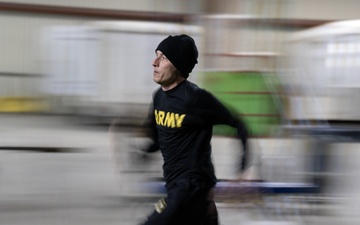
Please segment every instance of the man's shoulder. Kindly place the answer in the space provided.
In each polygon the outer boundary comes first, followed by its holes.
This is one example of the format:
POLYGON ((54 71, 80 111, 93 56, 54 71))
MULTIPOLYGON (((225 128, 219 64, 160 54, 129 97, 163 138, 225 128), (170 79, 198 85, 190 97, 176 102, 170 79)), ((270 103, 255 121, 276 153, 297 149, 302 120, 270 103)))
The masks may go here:
POLYGON ((192 92, 192 94, 201 94, 206 93, 208 92, 204 89, 200 87, 196 84, 192 82, 187 80, 186 82, 186 86, 187 90, 192 92))
POLYGON ((184 95, 189 105, 193 106, 197 105, 199 101, 203 101, 205 98, 206 102, 211 98, 212 94, 204 88, 200 87, 194 83, 193 83, 189 81, 187 85, 188 86, 187 89, 186 94, 184 95))

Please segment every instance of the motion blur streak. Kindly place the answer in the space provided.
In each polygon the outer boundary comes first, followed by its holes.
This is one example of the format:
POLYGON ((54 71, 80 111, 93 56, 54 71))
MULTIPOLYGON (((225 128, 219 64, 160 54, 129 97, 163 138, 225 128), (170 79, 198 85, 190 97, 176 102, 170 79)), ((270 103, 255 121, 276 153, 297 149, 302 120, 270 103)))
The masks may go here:
POLYGON ((12 1, 12 9, 2 0, 0 8, 7 11, 0 15, 1 32, 0 73, 0 202, 1 224, 33 225, 50 224, 118 224, 125 225, 136 224, 144 219, 164 192, 161 169, 162 159, 160 154, 144 154, 141 150, 148 142, 142 125, 146 116, 152 93, 158 87, 152 80, 152 60, 155 55, 156 44, 170 34, 186 33, 193 36, 199 47, 199 63, 189 78, 213 93, 222 101, 242 114, 250 128, 251 166, 241 178, 236 175, 239 143, 231 136, 235 133, 227 127, 215 127, 212 143, 214 164, 219 181, 214 191, 221 224, 300 224, 323 225, 339 224, 360 225, 359 193, 360 85, 360 41, 358 13, 360 2, 351 0, 338 1, 272 0, 177 1, 173 0, 143 1, 67 1, 55 0, 37 9, 35 3, 46 2, 33 0, 23 1, 12 1))

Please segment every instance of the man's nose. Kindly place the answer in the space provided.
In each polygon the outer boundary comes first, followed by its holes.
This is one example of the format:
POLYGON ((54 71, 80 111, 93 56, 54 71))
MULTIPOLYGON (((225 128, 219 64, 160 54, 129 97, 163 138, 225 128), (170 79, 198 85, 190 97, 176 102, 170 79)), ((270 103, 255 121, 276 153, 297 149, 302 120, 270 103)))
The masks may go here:
POLYGON ((152 63, 153 66, 157 66, 158 65, 158 61, 159 61, 158 57, 155 57, 152 63))

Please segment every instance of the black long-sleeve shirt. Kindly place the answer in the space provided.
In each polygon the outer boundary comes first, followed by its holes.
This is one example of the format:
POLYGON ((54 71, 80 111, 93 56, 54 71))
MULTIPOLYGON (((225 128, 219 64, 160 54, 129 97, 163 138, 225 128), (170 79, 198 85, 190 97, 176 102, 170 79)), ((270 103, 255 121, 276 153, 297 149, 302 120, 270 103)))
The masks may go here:
POLYGON ((172 89, 164 92, 161 88, 154 92, 153 103, 149 115, 150 126, 154 143, 147 151, 150 152, 160 149, 163 157, 163 172, 167 187, 180 178, 195 178, 213 185, 216 183, 216 178, 213 165, 211 159, 211 143, 213 125, 219 124, 223 124, 231 126, 237 129, 237 133, 242 142, 244 151, 246 151, 247 130, 242 122, 235 116, 221 103, 212 94, 189 81, 185 80, 172 89))

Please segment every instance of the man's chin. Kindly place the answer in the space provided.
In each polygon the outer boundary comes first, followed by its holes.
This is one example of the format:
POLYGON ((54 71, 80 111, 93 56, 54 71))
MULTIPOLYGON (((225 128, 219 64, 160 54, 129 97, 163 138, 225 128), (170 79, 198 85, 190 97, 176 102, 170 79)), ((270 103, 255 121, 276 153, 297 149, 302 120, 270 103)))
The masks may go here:
POLYGON ((153 80, 155 83, 160 84, 161 83, 160 80, 154 77, 153 80))

